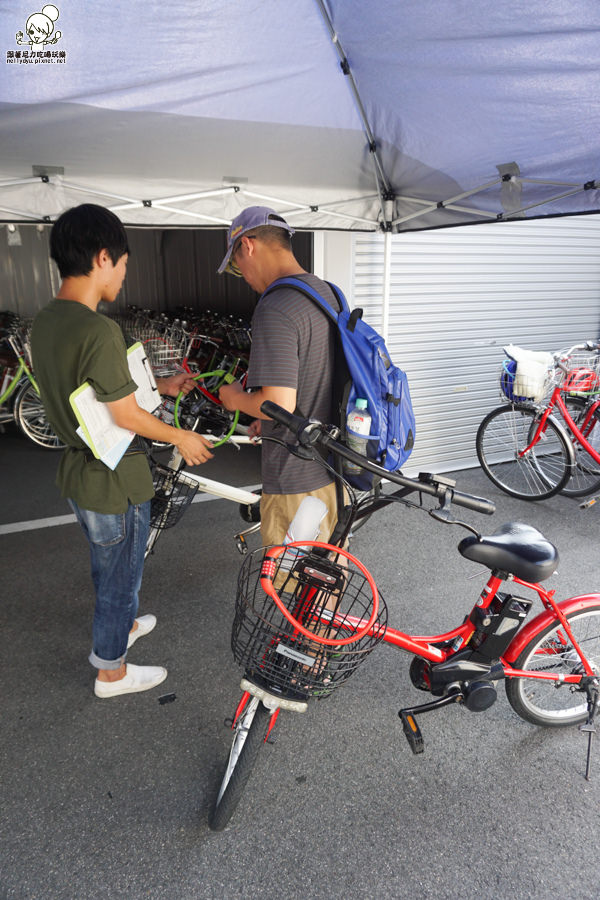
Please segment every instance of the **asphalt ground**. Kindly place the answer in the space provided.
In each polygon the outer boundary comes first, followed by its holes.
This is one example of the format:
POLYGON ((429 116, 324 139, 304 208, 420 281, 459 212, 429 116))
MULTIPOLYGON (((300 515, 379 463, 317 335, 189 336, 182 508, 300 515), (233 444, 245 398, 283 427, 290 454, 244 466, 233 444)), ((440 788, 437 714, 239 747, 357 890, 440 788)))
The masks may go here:
MULTIPOLYGON (((313 702, 305 715, 282 713, 271 741, 262 751, 247 791, 228 829, 219 835, 208 830, 207 819, 231 740, 225 722, 238 704, 240 673, 232 659, 229 642, 240 556, 231 536, 243 527, 235 504, 221 499, 193 504, 179 525, 164 533, 146 566, 140 611, 158 615, 157 629, 131 648, 130 662, 166 665, 169 679, 154 691, 102 701, 93 697, 93 671, 87 661, 93 605, 86 544, 76 524, 46 522, 71 512, 52 486, 58 456, 39 449, 10 429, 0 436, 0 507, 2 762, 0 837, 0 897, 39 900, 259 898, 294 900, 381 898, 597 898, 600 879, 600 740, 596 742, 591 781, 585 781, 586 739, 577 729, 541 730, 517 718, 501 689, 496 704, 480 715, 452 706, 420 719, 426 745, 423 756, 412 756, 397 717, 398 708, 427 699, 410 685, 407 655, 381 645, 344 687, 322 702, 313 702)), ((478 568, 455 552, 464 530, 439 524, 420 511, 395 507, 380 512, 356 535, 351 548, 374 573, 395 626, 417 633, 439 632, 458 624, 474 603, 485 580, 478 568)), ((534 504, 513 500, 498 492, 478 469, 457 474, 461 489, 494 500, 498 512, 491 518, 465 513, 465 519, 488 533, 507 520, 533 523, 560 548, 562 564, 549 583, 560 597, 600 590, 597 544, 600 503, 585 511, 562 496, 534 504)), ((240 485, 256 485, 259 471, 258 449, 223 449, 203 474, 240 485)))

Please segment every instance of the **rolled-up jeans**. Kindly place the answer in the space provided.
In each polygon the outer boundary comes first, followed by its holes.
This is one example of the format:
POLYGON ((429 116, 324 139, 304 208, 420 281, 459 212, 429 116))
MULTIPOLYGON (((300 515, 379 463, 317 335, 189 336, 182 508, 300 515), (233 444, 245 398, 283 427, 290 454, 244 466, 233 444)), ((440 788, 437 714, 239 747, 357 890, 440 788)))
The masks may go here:
POLYGON ((96 597, 96 602, 93 623, 93 647, 88 661, 97 669, 118 669, 124 662, 127 650, 128 635, 133 625, 138 609, 138 594, 142 579, 150 516, 150 501, 137 505, 129 504, 127 511, 121 514, 102 514, 80 508, 73 500, 68 500, 86 536, 90 547, 91 571, 96 597))

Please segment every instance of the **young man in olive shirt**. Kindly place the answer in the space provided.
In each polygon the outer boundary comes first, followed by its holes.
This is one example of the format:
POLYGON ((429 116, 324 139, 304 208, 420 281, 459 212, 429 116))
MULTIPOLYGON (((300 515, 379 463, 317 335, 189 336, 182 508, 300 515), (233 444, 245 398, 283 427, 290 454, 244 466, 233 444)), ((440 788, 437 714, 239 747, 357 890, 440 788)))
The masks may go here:
MULTIPOLYGON (((166 669, 154 666, 135 666, 124 661, 128 648, 157 624, 153 615, 136 618, 153 491, 152 479, 145 453, 134 443, 113 471, 94 458, 76 432, 77 422, 69 402, 70 394, 86 380, 95 388, 97 399, 107 404, 115 423, 144 437, 176 445, 188 465, 198 465, 211 457, 210 444, 197 434, 170 427, 138 406, 134 394, 137 387, 128 370, 125 342, 117 323, 97 313, 99 301, 114 302, 125 278, 128 253, 127 237, 121 222, 113 213, 97 205, 85 204, 63 213, 52 228, 50 247, 63 281, 55 299, 36 315, 30 340, 36 377, 49 421, 66 446, 56 478, 63 497, 67 498, 88 540, 96 599, 90 662, 98 670, 94 688, 97 697, 106 697, 147 690, 161 683, 167 675, 166 669)), ((157 381, 160 392, 173 395, 190 390, 194 383, 184 374, 157 381)))

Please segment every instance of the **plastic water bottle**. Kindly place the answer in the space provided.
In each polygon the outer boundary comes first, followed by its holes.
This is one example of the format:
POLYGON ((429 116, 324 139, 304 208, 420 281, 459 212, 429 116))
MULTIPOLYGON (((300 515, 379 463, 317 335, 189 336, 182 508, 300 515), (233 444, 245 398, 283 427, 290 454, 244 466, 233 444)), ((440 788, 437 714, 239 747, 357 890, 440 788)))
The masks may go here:
MULTIPOLYGON (((303 499, 289 526, 283 542, 285 544, 301 541, 315 541, 318 537, 321 523, 328 511, 327 505, 318 498, 310 496, 303 499)), ((281 561, 280 568, 289 569, 298 558, 301 548, 295 548, 284 553, 281 561)))
MULTIPOLYGON (((371 430, 371 416, 368 411, 367 406, 367 400, 362 398, 357 398, 355 405, 348 414, 346 423, 347 427, 346 438, 346 443, 349 449, 366 457, 367 453, 368 436, 371 430)), ((344 460, 344 471, 349 474, 359 474, 363 469, 356 463, 344 460)))

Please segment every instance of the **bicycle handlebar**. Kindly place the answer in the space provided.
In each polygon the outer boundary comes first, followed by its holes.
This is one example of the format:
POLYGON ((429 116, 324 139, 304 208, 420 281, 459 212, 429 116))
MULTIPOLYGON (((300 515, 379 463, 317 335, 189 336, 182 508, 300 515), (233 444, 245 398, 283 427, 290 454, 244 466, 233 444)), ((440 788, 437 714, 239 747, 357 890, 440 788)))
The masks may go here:
POLYGON ((600 342, 596 341, 585 341, 563 351, 556 351, 553 355, 556 360, 567 358, 575 352, 582 351, 594 352, 600 350, 600 342))
POLYGON ((398 472, 391 472, 346 447, 335 439, 324 424, 315 419, 299 417, 270 401, 265 401, 261 406, 261 412, 270 418, 289 429, 297 438, 301 446, 308 448, 318 446, 331 451, 341 458, 357 464, 366 470, 402 487, 447 500, 455 504, 482 514, 490 515, 495 512, 495 506, 491 501, 454 490, 449 480, 426 473, 420 473, 418 479, 409 478, 398 472))

